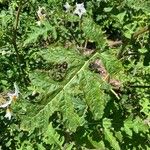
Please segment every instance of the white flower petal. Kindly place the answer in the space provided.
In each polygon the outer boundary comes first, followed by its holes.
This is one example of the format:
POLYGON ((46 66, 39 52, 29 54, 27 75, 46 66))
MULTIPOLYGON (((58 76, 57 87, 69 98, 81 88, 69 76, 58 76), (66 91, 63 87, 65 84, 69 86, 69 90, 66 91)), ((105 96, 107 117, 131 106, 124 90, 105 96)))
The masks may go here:
POLYGON ((11 103, 13 101, 11 100, 16 100, 19 96, 19 89, 16 83, 14 83, 15 92, 13 93, 7 93, 8 96, 10 100, 11 103))
POLYGON ((15 92, 13 93, 7 93, 8 97, 9 97, 9 101, 6 101, 4 104, 0 105, 0 108, 4 108, 9 106, 13 100, 16 100, 19 96, 19 89, 16 83, 14 83, 15 92))
POLYGON ((17 98, 18 98, 19 94, 19 89, 15 81, 14 85, 15 91, 15 93, 14 93, 17 98))
POLYGON ((6 110, 6 113, 4 117, 7 118, 9 119, 7 120, 10 120, 12 115, 12 113, 9 108, 6 110))
POLYGON ((42 13, 42 9, 43 8, 39 7, 37 12, 38 16, 42 14, 41 11, 42 13))
POLYGON ((67 1, 65 4, 66 5, 63 5, 66 10, 67 13, 71 7, 67 1))
POLYGON ((9 106, 11 104, 12 100, 10 98, 10 100, 5 102, 4 104, 0 105, 0 108, 4 108, 9 106))
MULTIPOLYGON (((45 10, 45 7, 39 7, 38 11, 37 12, 38 17, 41 21, 42 20, 46 17, 46 14, 42 13, 42 10, 45 10)), ((38 24, 39 24, 39 23, 38 22, 38 24)))
POLYGON ((41 26, 41 21, 38 21, 36 22, 38 26, 41 26))
POLYGON ((9 97, 10 101, 12 101, 14 96, 15 96, 15 93, 7 93, 8 97, 9 97))
POLYGON ((74 12, 74 14, 76 14, 81 18, 84 13, 86 13, 86 9, 84 7, 84 3, 78 4, 76 2, 76 8, 74 12))

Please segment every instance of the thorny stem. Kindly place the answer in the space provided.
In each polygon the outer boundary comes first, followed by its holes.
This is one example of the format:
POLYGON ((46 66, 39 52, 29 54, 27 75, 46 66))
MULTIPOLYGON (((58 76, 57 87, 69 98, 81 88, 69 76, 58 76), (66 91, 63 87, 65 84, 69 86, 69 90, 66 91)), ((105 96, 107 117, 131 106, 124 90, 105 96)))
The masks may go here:
POLYGON ((122 46, 117 56, 118 59, 122 58, 122 53, 123 55, 124 50, 129 42, 130 41, 125 40, 127 41, 124 41, 122 46))
POLYGON ((80 43, 78 42, 70 28, 68 28, 69 31, 71 35, 79 47, 80 47, 80 43))
POLYGON ((20 62, 20 57, 19 50, 18 49, 16 39, 17 41, 17 30, 19 19, 20 13, 22 8, 22 4, 21 4, 18 9, 17 12, 15 23, 13 30, 13 37, 12 41, 15 51, 17 55, 18 63, 20 62))
POLYGON ((27 2, 26 0, 23 4, 23 0, 21 0, 20 3, 20 4, 17 11, 15 22, 13 29, 13 32, 12 43, 17 56, 17 60, 18 66, 20 70, 19 73, 21 72, 23 75, 25 73, 22 67, 21 66, 21 56, 19 52, 19 50, 17 44, 17 32, 19 20, 20 15, 23 5, 27 2))

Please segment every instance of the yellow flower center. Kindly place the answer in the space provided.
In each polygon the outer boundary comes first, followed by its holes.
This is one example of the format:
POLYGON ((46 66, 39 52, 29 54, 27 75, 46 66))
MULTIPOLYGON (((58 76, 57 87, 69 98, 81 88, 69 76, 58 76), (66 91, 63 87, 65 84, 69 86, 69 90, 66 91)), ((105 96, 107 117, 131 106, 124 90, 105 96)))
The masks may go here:
POLYGON ((17 98, 17 97, 15 94, 12 98, 15 102, 17 98))

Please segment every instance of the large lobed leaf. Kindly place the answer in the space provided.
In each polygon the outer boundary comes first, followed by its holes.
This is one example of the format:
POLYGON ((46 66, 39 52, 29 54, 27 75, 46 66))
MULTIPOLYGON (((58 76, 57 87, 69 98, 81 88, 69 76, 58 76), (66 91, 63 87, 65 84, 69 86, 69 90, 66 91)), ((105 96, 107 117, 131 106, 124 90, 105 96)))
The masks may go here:
MULTIPOLYGON (((32 131, 36 128, 40 128, 45 129, 49 122, 49 118, 56 112, 59 112, 62 116, 63 125, 74 133, 79 126, 83 126, 86 121, 86 116, 87 110, 91 111, 94 120, 100 120, 103 116, 105 107, 110 98, 108 94, 105 93, 105 89, 109 90, 112 87, 105 81, 104 81, 100 75, 93 72, 89 69, 89 63, 98 58, 103 60, 105 58, 109 56, 97 53, 96 53, 88 59, 80 56, 82 55, 73 49, 66 49, 62 47, 57 47, 55 48, 53 47, 39 52, 39 55, 43 57, 46 62, 51 63, 67 62, 68 66, 66 75, 62 81, 55 81, 50 76, 48 71, 38 70, 34 71, 30 73, 31 86, 35 88, 40 94, 39 99, 40 99, 37 103, 33 103, 29 102, 28 105, 25 116, 22 116, 22 120, 21 127, 22 129, 32 131)), ((110 58, 110 62, 107 63, 106 68, 112 70, 108 64, 112 62, 110 58)), ((117 74, 119 71, 117 68, 117 74)))

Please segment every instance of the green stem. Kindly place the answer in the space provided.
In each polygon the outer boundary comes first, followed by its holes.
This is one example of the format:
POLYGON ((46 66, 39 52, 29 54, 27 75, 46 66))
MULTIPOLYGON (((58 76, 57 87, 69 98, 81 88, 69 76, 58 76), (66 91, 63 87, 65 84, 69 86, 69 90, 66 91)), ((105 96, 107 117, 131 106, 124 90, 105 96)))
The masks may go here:
POLYGON ((131 85, 128 87, 135 88, 150 88, 150 85, 145 86, 147 85, 131 85))
POLYGON ((21 56, 19 52, 19 49, 17 45, 17 33, 19 21, 21 11, 23 6, 27 1, 26 0, 23 4, 23 0, 21 0, 18 8, 15 21, 13 29, 13 31, 12 44, 16 53, 17 58, 17 62, 19 70, 19 76, 21 79, 21 74, 24 75, 25 75, 25 73, 22 67, 21 66, 21 56))
POLYGON ((148 26, 146 26, 142 28, 138 31, 133 34, 133 38, 137 38, 139 35, 144 33, 148 31, 150 31, 150 27, 148 26))

